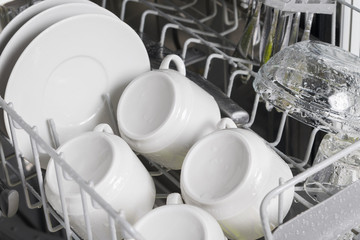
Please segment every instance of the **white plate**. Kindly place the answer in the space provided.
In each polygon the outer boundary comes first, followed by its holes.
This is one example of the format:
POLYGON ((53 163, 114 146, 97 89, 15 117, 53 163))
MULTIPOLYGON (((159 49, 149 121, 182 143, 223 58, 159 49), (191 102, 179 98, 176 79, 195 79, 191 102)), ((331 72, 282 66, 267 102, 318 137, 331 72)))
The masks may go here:
MULTIPOLYGON (((5 101, 14 103, 14 108, 27 123, 37 126, 39 135, 51 145, 46 119, 54 119, 61 143, 84 132, 92 129, 99 123, 104 122, 111 124, 108 113, 102 98, 102 94, 109 93, 112 100, 112 104, 116 106, 125 86, 134 78, 140 74, 150 70, 149 58, 143 43, 135 31, 122 21, 108 16, 93 14, 86 14, 65 19, 49 27, 35 38, 24 51, 18 60, 9 79, 5 95, 5 101)), ((28 159, 32 160, 30 144, 27 135, 21 130, 17 130, 17 137, 22 154, 28 159)), ((7 123, 6 127, 9 134, 9 127, 7 123)), ((42 160, 47 161, 42 155, 42 160)))
MULTIPOLYGON (((82 3, 69 3, 53 7, 43 11, 30 19, 14 34, 5 47, 0 57, 0 95, 3 96, 6 88, 7 81, 16 62, 23 51, 34 38, 44 30, 55 23, 66 18, 82 14, 96 13, 110 16, 117 18, 113 13, 101 7, 94 4, 82 3)), ((0 120, 0 125, 1 129, 4 129, 4 124, 0 120)))
POLYGON ((0 54, 1 54, 6 45, 15 32, 25 23, 34 16, 39 13, 51 7, 59 5, 66 3, 78 2, 79 3, 88 3, 93 4, 93 3, 87 0, 47 0, 38 3, 28 8, 23 11, 8 23, 5 28, 1 31, 0 38, 0 54))

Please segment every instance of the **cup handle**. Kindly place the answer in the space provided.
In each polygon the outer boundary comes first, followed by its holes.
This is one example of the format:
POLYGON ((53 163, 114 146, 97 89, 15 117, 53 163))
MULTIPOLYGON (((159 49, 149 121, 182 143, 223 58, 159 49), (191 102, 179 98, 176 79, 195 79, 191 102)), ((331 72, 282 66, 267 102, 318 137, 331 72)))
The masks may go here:
POLYGON ((178 193, 172 193, 167 196, 166 205, 178 205, 183 204, 182 198, 180 194, 178 193))
POLYGON ((104 123, 97 125, 94 129, 93 131, 98 132, 102 132, 111 134, 115 134, 114 133, 112 129, 108 124, 104 123))
POLYGON ((160 69, 169 69, 169 66, 172 60, 174 62, 177 68, 177 71, 184 76, 186 76, 186 70, 185 65, 183 61, 179 56, 174 54, 169 54, 171 55, 167 55, 163 60, 159 68, 160 69))
POLYGON ((233 120, 229 118, 222 118, 217 125, 217 129, 219 130, 230 129, 237 128, 237 126, 233 120))

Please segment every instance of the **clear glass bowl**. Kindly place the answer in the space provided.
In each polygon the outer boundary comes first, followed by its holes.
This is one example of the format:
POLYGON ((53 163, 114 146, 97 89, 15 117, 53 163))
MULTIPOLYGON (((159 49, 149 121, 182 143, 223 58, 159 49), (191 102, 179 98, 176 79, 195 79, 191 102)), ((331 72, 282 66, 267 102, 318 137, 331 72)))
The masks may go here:
POLYGON ((254 81, 253 86, 256 92, 269 104, 281 111, 288 111, 290 116, 300 121, 313 127, 320 127, 324 130, 332 133, 351 134, 359 135, 360 131, 360 58, 338 47, 326 43, 314 41, 303 41, 292 45, 275 54, 268 62, 261 67, 254 81))

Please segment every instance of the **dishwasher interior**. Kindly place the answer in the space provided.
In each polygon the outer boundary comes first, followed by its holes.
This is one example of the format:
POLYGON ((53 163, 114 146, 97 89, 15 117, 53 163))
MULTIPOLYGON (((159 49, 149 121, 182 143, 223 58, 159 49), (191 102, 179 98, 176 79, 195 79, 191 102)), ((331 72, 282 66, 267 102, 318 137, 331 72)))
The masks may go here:
MULTIPOLYGON (((327 132, 308 126, 290 117, 287 113, 271 107, 255 92, 252 84, 263 61, 259 55, 261 32, 270 21, 265 15, 266 8, 282 16, 292 16, 293 21, 298 15, 299 27, 296 42, 309 39, 334 44, 359 56, 360 40, 360 31, 355 26, 360 17, 360 6, 357 0, 298 1, 268 0, 263 1, 249 0, 156 0, 152 1, 140 0, 106 0, 94 2, 108 9, 133 28, 139 35, 143 41, 150 58, 152 69, 158 69, 163 57, 174 52, 184 60, 188 78, 214 96, 220 108, 222 116, 232 118, 239 128, 250 129, 266 140, 269 146, 275 150, 291 168, 294 177, 270 192, 263 201, 261 212, 261 218, 265 235, 263 239, 360 239, 360 225, 358 201, 360 194, 360 181, 355 182, 328 199, 319 203, 310 198, 303 186, 307 178, 357 149, 360 143, 356 142, 323 162, 321 166, 312 165, 321 141, 327 132), (266 206, 272 198, 281 195, 287 188, 295 186, 294 200, 287 216, 279 216, 279 227, 271 231, 266 210, 266 206), (251 33, 255 36, 248 41, 249 51, 246 55, 240 57, 236 49, 239 42, 246 37, 251 17, 260 1, 263 5, 251 33)), ((0 239, 81 239, 72 228, 67 217, 60 217, 46 201, 43 184, 45 171, 23 159, 13 135, 11 140, 2 134, 0 153, 2 166, 1 179, 4 184, 2 188, 16 190, 20 196, 12 198, 17 213, 8 219, 4 213, 0 220, 0 239)), ((45 146, 32 127, 26 124, 10 105, 0 98, 0 105, 7 114, 15 127, 24 129, 28 133, 34 144, 46 150, 47 154, 58 161, 61 168, 72 179, 78 183, 81 189, 106 211, 109 217, 109 231, 113 231, 115 223, 124 226, 124 234, 127 238, 140 239, 132 227, 121 214, 114 211, 86 182, 79 179, 77 175, 50 146, 45 146)), ((155 182, 156 190, 155 207, 164 205, 169 193, 180 192, 180 170, 169 170, 143 157, 139 156, 155 182)), ((274 34, 274 48, 272 55, 286 47, 281 41, 284 37, 286 30, 280 28, 287 25, 279 21, 286 19, 279 17, 274 34)), ((37 2, 14 0, 28 7, 37 2)), ((11 14, 16 15, 24 9, 18 9, 11 14)))

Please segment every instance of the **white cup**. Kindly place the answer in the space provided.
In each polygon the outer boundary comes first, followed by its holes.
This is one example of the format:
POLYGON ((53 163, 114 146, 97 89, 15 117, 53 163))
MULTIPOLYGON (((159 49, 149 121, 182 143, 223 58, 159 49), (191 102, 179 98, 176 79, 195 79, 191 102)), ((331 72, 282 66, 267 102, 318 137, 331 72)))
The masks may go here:
MULTIPOLYGON (((189 151, 184 161, 181 174, 181 193, 186 203, 199 207, 207 211, 219 222, 227 237, 234 240, 247 239, 256 239, 263 236, 260 214, 260 204, 267 193, 279 185, 280 177, 285 181, 292 178, 292 173, 288 165, 257 135, 249 130, 233 128, 216 131, 198 141, 189 151)), ((271 201, 268 208, 270 224, 273 228, 278 225, 278 196, 271 201)), ((294 189, 288 189, 283 196, 283 206, 282 217, 286 215, 292 204, 294 189)), ((222 127, 233 126, 230 119, 226 119, 226 123, 221 123, 222 127)))
POLYGON ((185 76, 185 67, 181 58, 176 55, 169 55, 164 58, 159 70, 151 71, 143 74, 136 78, 127 86, 120 99, 117 110, 117 115, 119 128, 122 138, 136 151, 140 153, 149 159, 167 168, 174 169, 180 169, 184 158, 187 152, 194 143, 200 138, 215 130, 217 124, 220 120, 220 110, 214 98, 200 87, 194 83, 185 76), (169 65, 172 60, 176 64, 178 71, 169 69, 169 65))
MULTIPOLYGON (((123 210, 126 218, 132 224, 141 217, 152 209, 155 201, 155 188, 153 180, 146 169, 125 141, 113 134, 111 128, 106 124, 101 124, 95 128, 94 132, 88 132, 68 141, 58 148, 57 152, 61 153, 64 160, 86 181, 93 183, 93 189, 117 211, 123 210)), ((64 178, 62 171, 60 171, 63 193, 66 203, 70 221, 75 230, 81 237, 86 238, 86 226, 84 218, 80 190, 78 184, 72 180, 68 180, 64 178)), ((109 223, 107 214, 95 204, 92 204, 88 197, 89 216, 94 239, 110 239, 109 223)), ((45 191, 48 201, 57 212, 61 215, 63 214, 55 171, 54 159, 51 159, 48 164, 45 179, 45 191)), ((117 235, 121 238, 121 228, 117 224, 117 235)))
POLYGON ((221 228, 215 219, 207 212, 199 208, 189 205, 183 204, 179 193, 171 193, 167 199, 167 205, 156 208, 151 211, 134 224, 134 228, 147 240, 222 240, 226 239, 221 228))

